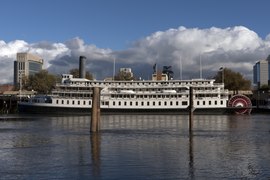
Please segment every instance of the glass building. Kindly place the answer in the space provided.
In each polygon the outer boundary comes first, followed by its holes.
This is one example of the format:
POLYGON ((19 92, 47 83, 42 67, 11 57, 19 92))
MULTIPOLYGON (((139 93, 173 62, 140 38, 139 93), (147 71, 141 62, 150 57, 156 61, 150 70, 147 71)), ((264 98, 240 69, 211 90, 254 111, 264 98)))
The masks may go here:
POLYGON ((253 83, 259 88, 263 86, 264 85, 270 85, 270 54, 266 60, 261 60, 257 62, 256 63, 253 67, 253 83))
POLYGON ((43 63, 43 59, 35 55, 28 53, 17 53, 17 61, 14 61, 14 85, 16 86, 20 84, 23 79, 29 77, 29 75, 33 75, 33 74, 37 73, 42 70, 43 63))

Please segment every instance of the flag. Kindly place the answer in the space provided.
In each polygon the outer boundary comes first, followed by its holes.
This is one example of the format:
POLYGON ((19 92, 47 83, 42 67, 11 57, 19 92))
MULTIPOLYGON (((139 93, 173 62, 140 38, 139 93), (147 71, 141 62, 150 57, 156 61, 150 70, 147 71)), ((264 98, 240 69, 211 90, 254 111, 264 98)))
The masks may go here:
POLYGON ((221 71, 225 68, 221 67, 220 66, 219 71, 221 71))

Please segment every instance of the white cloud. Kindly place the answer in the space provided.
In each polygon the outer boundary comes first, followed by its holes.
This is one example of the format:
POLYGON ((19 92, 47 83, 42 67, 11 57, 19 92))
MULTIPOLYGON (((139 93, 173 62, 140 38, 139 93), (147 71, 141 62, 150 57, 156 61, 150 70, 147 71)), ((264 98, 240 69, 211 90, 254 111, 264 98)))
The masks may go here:
POLYGON ((110 49, 105 49, 99 48, 92 44, 85 44, 83 40, 77 37, 62 43, 47 42, 45 41, 30 44, 21 40, 12 41, 7 43, 0 40, 0 74, 1 76, 0 83, 13 82, 13 71, 9 71, 13 68, 13 62, 16 58, 16 52, 28 52, 36 54, 42 57, 45 61, 45 66, 50 71, 58 74, 62 73, 66 73, 73 68, 78 68, 78 60, 80 55, 87 56, 87 70, 91 72, 98 78, 102 78, 112 75, 113 59, 116 58, 116 68, 125 67, 131 67, 137 76, 146 79, 150 77, 153 70, 152 67, 155 62, 161 69, 163 65, 172 65, 175 73, 175 78, 179 78, 180 57, 182 62, 183 72, 183 78, 187 79, 199 77, 199 62, 201 57, 204 78, 208 78, 213 76, 221 66, 240 72, 248 78, 252 79, 252 67, 256 61, 266 58, 270 53, 270 33, 265 39, 261 39, 256 33, 243 26, 230 27, 225 29, 213 27, 208 29, 188 28, 182 26, 177 29, 172 29, 156 32, 131 44, 126 50, 118 51, 114 51, 110 49))

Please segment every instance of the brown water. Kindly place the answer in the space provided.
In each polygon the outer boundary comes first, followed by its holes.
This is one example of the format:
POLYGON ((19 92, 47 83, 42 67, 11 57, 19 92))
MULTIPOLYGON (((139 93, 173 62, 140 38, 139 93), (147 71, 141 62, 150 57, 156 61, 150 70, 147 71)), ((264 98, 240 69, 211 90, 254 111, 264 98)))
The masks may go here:
POLYGON ((270 179, 270 115, 258 115, 246 116, 194 116, 194 133, 189 136, 188 125, 188 116, 166 115, 117 115, 101 117, 101 132, 94 135, 89 133, 89 116, 47 117, 43 116, 0 116, 0 179, 270 179))

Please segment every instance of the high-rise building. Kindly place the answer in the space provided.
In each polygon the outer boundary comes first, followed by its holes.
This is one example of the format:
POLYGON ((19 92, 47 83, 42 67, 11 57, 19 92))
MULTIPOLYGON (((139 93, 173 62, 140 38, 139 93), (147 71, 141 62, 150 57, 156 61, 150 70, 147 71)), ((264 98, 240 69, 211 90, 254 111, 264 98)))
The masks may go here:
POLYGON ((35 55, 28 53, 17 53, 17 59, 18 60, 14 61, 14 85, 17 86, 26 76, 26 78, 30 76, 28 75, 32 75, 39 72, 41 70, 42 70, 43 63, 43 59, 35 55))
POLYGON ((269 86, 270 84, 270 54, 266 60, 261 60, 257 62, 256 63, 253 67, 253 83, 259 88, 265 85, 269 86))

